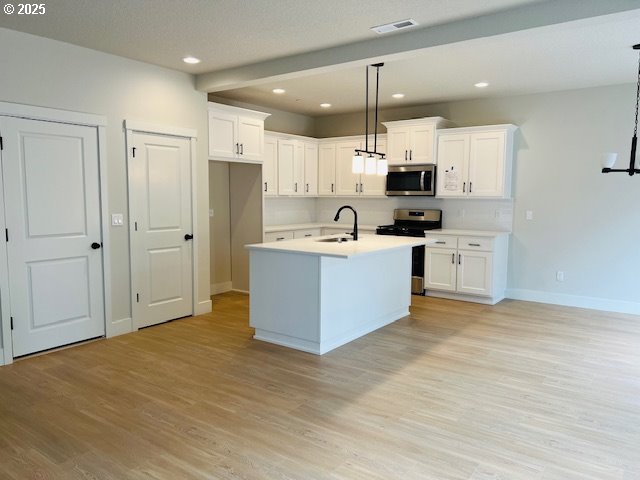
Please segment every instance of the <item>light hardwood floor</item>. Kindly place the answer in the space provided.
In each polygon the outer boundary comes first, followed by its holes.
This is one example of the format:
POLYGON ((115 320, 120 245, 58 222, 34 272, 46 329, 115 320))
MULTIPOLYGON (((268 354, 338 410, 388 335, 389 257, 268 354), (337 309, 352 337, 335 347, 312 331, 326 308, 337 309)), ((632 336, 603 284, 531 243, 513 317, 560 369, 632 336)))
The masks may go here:
POLYGON ((414 296, 411 316, 320 357, 252 340, 248 321, 248 297, 238 294, 214 296, 214 313, 172 322, 131 334, 19 361, 0 370, 0 479, 10 479, 401 479, 640 480, 640 317, 505 300, 494 307, 414 296))

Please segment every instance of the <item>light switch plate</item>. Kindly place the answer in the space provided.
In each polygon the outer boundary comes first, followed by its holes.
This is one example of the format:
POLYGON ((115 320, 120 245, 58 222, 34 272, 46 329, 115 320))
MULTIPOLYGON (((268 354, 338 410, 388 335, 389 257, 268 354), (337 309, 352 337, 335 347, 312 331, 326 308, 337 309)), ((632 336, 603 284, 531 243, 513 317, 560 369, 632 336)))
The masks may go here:
POLYGON ((112 226, 123 226, 124 222, 123 214, 112 214, 112 226))
POLYGON ((533 220, 533 211, 529 210, 527 210, 526 213, 526 220, 533 220))

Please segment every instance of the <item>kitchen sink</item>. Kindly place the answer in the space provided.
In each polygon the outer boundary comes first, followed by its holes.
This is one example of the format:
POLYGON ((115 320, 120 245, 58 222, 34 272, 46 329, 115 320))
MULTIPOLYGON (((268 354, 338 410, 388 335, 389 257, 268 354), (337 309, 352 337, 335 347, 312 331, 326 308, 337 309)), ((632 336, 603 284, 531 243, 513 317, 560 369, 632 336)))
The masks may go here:
POLYGON ((332 238, 328 238, 316 240, 318 242, 325 242, 340 243, 354 240, 350 237, 330 237, 332 238))

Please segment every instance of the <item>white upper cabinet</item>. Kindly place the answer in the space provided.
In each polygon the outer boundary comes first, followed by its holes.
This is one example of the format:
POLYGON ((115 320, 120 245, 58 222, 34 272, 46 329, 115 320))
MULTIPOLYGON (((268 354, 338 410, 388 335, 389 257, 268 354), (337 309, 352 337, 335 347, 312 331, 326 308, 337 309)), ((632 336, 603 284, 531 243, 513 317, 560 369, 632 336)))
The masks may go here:
POLYGON ((352 171, 352 160, 356 149, 361 149, 361 142, 352 140, 336 143, 336 196, 354 196, 360 194, 361 183, 360 174, 354 174, 352 171))
POLYGON ((264 150, 264 158, 262 170, 263 170, 263 192, 265 196, 274 196, 278 194, 277 179, 278 174, 277 161, 278 150, 277 145, 278 139, 269 135, 265 135, 264 150))
POLYGON ((270 114, 209 102, 208 106, 209 134, 209 158, 215 160, 222 160, 258 163, 263 161, 264 149, 264 120, 270 114))
POLYGON ((303 159, 304 149, 298 140, 278 139, 278 194, 283 195, 300 196, 304 194, 304 157, 303 159))
POLYGON ((318 195, 323 196, 335 196, 336 194, 335 188, 336 174, 336 143, 322 144, 319 145, 318 156, 318 195))
MULTIPOLYGON (((386 191, 386 176, 364 174, 360 175, 361 180, 360 187, 360 194, 366 196, 384 196, 386 191)), ((386 153, 386 140, 377 139, 377 143, 376 150, 381 153, 386 153)), ((371 141, 369 146, 372 151, 373 145, 371 141)))
POLYGON ((426 117, 417 119, 386 122, 383 123, 387 129, 388 164, 393 165, 435 163, 435 141, 437 128, 447 128, 453 124, 442 117, 426 117))
POLYGON ((436 193, 438 197, 491 198, 509 198, 511 194, 511 174, 513 154, 513 136, 517 127, 510 125, 494 125, 488 126, 449 129, 438 134, 437 177, 437 188, 436 193))
POLYGON ((313 196, 318 196, 318 147, 317 143, 307 142, 303 142, 304 148, 304 195, 313 196))

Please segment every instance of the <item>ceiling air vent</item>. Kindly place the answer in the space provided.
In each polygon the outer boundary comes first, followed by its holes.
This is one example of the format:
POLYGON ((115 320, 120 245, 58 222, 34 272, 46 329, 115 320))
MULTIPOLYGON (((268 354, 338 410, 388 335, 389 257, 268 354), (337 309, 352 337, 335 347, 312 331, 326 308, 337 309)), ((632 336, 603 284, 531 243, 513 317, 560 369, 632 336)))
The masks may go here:
POLYGON ((375 26, 370 29, 374 31, 379 34, 384 34, 399 30, 409 28, 418 25, 416 21, 412 19, 408 19, 406 20, 398 21, 383 25, 375 26))

